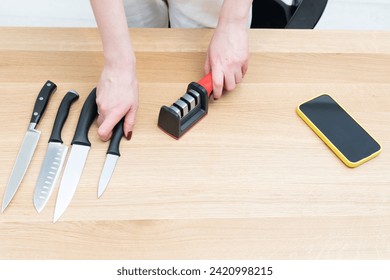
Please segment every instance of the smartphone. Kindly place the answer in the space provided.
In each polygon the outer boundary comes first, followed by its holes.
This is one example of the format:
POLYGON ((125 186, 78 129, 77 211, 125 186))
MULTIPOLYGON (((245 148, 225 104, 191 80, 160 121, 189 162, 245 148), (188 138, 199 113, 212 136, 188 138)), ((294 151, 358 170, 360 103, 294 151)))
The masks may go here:
POLYGON ((302 104, 297 107, 297 113, 303 120, 348 167, 356 167, 378 155, 381 151, 381 147, 379 143, 360 125, 334 100, 330 95, 324 94, 302 104))

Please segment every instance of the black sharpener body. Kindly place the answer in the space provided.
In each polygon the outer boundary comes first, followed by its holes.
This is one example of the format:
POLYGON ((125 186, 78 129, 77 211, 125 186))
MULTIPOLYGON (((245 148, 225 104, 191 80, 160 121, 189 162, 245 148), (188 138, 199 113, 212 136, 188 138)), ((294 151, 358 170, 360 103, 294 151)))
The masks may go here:
POLYGON ((158 119, 158 126, 164 131, 173 137, 179 139, 184 134, 202 118, 208 113, 208 102, 209 96, 207 90, 202 86, 195 82, 193 82, 188 85, 186 93, 174 103, 170 107, 166 106, 161 107, 158 119))

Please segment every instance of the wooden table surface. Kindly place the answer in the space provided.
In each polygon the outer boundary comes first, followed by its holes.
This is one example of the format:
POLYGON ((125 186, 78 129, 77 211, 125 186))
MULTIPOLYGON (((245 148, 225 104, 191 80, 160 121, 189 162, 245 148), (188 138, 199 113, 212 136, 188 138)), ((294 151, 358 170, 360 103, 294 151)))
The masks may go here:
POLYGON ((178 142, 159 130, 156 122, 161 105, 169 105, 184 94, 187 84, 202 77, 205 54, 213 30, 130 30, 137 56, 137 74, 140 84, 140 108, 132 140, 121 142, 121 157, 109 186, 101 198, 97 200, 97 184, 108 144, 98 140, 96 123, 89 132, 92 146, 79 186, 67 211, 55 225, 52 221, 58 185, 42 213, 38 214, 33 207, 33 192, 57 109, 64 94, 72 87, 82 96, 73 107, 63 132, 64 143, 69 146, 84 99, 98 81, 103 60, 97 29, 0 28, 0 132, 0 193, 2 197, 31 114, 34 101, 43 83, 50 78, 58 87, 38 128, 42 133, 36 152, 20 187, 8 208, 0 216, 0 259, 361 259, 390 259, 390 32, 250 30, 250 66, 243 83, 217 101, 211 100, 208 115, 178 142), (294 112, 297 104, 326 92, 336 99, 382 144, 383 150, 378 157, 353 170, 345 166, 294 112))

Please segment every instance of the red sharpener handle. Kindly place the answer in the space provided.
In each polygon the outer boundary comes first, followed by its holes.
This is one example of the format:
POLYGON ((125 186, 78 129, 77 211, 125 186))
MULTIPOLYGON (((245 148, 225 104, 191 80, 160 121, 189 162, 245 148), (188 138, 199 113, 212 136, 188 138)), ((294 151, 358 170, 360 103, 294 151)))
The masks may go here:
POLYGON ((206 75, 200 80, 198 82, 201 86, 205 88, 208 93, 208 96, 210 96, 212 91, 213 91, 213 88, 212 73, 210 72, 206 75))

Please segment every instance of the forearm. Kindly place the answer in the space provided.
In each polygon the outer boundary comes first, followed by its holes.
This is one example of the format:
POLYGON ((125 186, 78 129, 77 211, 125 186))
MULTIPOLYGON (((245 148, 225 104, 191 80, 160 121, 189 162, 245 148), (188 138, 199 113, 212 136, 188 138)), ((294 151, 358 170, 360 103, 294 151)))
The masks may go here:
POLYGON ((205 73, 213 72, 213 93, 214 99, 218 99, 222 95, 223 88, 229 91, 233 90, 237 84, 241 82, 247 70, 249 53, 248 42, 248 24, 251 8, 252 0, 225 0, 222 6, 217 26, 208 49, 205 65, 205 73))
POLYGON ((122 66, 135 64, 135 59, 127 24, 123 3, 123 0, 90 0, 91 4, 99 30, 102 42, 105 62, 105 66, 122 66))
POLYGON ((99 126, 98 133, 102 140, 106 141, 111 137, 114 126, 124 117, 123 133, 129 141, 135 122, 138 105, 138 83, 136 77, 135 57, 130 38, 124 9, 123 0, 90 0, 91 4, 99 30, 103 46, 104 58, 104 67, 97 86, 96 98, 99 114, 97 121, 99 126))
POLYGON ((221 10, 219 18, 218 25, 225 24, 233 23, 234 24, 239 24, 243 26, 247 27, 247 24, 249 16, 250 10, 253 0, 239 0, 241 1, 233 0, 224 0, 221 10))

